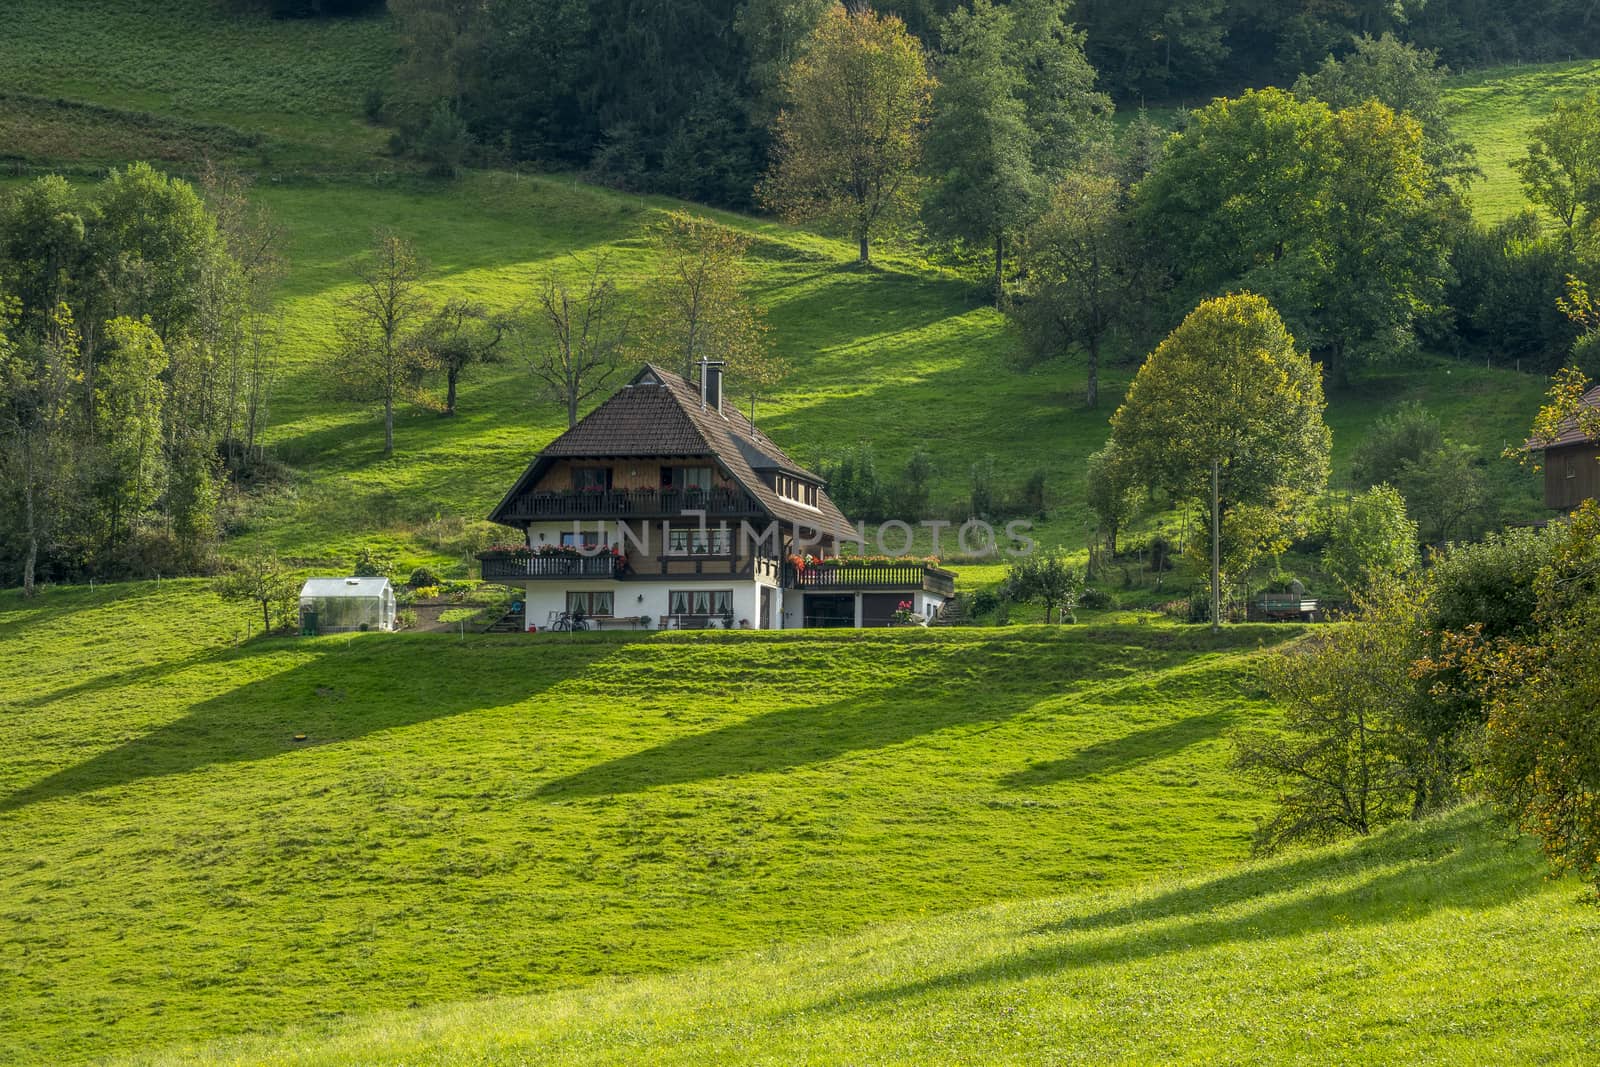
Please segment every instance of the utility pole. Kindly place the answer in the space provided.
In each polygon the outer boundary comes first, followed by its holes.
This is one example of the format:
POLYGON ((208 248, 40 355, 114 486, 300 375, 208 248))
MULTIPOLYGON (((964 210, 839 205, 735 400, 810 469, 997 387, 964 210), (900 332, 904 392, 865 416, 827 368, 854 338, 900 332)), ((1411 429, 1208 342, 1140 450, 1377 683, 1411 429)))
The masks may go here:
POLYGON ((1220 489, 1219 460, 1213 460, 1212 480, 1211 520, 1212 532, 1211 597, 1211 630, 1214 635, 1220 632, 1220 489))

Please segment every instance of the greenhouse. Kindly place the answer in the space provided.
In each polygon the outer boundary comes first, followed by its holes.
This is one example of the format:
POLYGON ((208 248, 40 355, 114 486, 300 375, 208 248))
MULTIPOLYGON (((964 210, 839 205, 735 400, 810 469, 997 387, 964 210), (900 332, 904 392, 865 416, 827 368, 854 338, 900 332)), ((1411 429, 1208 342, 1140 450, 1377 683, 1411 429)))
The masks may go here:
POLYGON ((300 592, 299 609, 302 635, 309 636, 347 632, 392 631, 395 625, 396 608, 394 594, 388 579, 377 577, 353 577, 349 578, 313 578, 306 581, 300 592))

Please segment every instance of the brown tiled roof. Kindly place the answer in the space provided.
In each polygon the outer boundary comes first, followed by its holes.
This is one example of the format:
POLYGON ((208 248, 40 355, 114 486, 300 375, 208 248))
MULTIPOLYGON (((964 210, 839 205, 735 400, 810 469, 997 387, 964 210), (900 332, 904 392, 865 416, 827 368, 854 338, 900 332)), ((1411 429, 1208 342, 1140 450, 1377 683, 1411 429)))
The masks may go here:
MULTIPOLYGON (((1556 437, 1542 443, 1535 442, 1532 447, 1548 449, 1589 443, 1592 438, 1579 427, 1577 417, 1570 417, 1561 423, 1556 437)), ((1592 411, 1600 408, 1600 386, 1596 386, 1587 392, 1580 401, 1581 406, 1592 411)))
POLYGON ((780 470, 820 484, 821 478, 796 464, 725 397, 721 412, 703 405, 698 385, 649 363, 626 385, 540 452, 490 516, 494 522, 509 500, 534 483, 550 461, 562 458, 628 456, 714 457, 745 490, 755 497, 768 514, 787 523, 799 523, 837 535, 851 531, 851 523, 822 491, 815 509, 781 498, 756 471, 780 470))

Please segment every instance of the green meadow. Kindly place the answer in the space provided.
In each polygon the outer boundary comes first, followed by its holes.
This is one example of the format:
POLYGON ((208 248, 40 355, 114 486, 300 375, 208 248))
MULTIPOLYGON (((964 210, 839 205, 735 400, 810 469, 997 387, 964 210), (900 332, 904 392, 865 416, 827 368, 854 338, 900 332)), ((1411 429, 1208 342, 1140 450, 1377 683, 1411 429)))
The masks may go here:
MULTIPOLYGON (((245 641, 255 613, 187 580, 0 592, 0 1065, 83 1062, 288 1064, 987 1063, 1582 1063, 1595 1061, 1600 914, 1482 809, 1471 807, 1330 849, 1251 861, 1250 833, 1272 799, 1228 770, 1230 730, 1276 722, 1253 665, 1300 634, 1299 627, 1233 626, 1222 635, 1112 612, 1088 626, 879 632, 501 636, 412 634, 245 641)), ((386 20, 270 22, 207 0, 12 0, 0 25, 0 161, 6 186, 56 168, 84 181, 135 158, 190 173, 203 156, 240 167, 283 230, 288 265, 274 307, 281 363, 265 438, 287 479, 233 509, 225 552, 270 547, 306 570, 342 570, 368 544, 463 577, 491 530, 481 518, 565 419, 536 389, 520 348, 464 381, 456 418, 403 409, 393 458, 383 460, 377 413, 332 398, 333 331, 356 259, 381 227, 409 236, 429 263, 429 290, 516 311, 549 271, 577 274, 603 258, 627 293, 653 268, 643 228, 678 203, 600 189, 567 175, 478 171, 441 183, 387 153, 388 132, 364 118, 366 89, 390 68, 396 49, 386 20)), ((760 424, 806 465, 868 440, 888 476, 919 446, 934 454, 936 502, 965 500, 972 464, 994 457, 1002 492, 1047 472, 1042 540, 1081 552, 1089 525, 1081 472, 1143 352, 1121 352, 1094 411, 1082 405, 1083 367, 1013 370, 1017 342, 975 281, 902 245, 862 271, 842 242, 760 219, 711 213, 752 235, 751 280, 793 374, 757 411, 760 424)), ((1377 368, 1329 400, 1337 487, 1365 430, 1402 401, 1422 400, 1452 436, 1490 458, 1524 437, 1545 382, 1507 367, 1433 358, 1406 372, 1377 368)), ((1589 88, 1600 63, 1482 71, 1453 80, 1458 132, 1480 147, 1475 209, 1489 219, 1522 206, 1509 164, 1551 98, 1589 88)), ((1534 477, 1490 459, 1511 517, 1542 517, 1534 477)), ((965 589, 998 582, 1001 565, 961 566, 965 589)), ((1134 599, 1184 595, 1183 574, 1134 599)))
POLYGON ((1295 628, 1242 626, 1223 635, 1159 626, 855 633, 530 637, 373 636, 235 643, 245 615, 215 599, 202 582, 178 581, 0 596, 0 660, 35 666, 0 678, 0 1027, 3 1062, 59 1061, 356 1014, 587 983, 598 977, 666 971, 726 955, 921 915, 1201 872, 1243 859, 1266 798, 1227 771, 1227 730, 1270 718, 1249 680, 1249 661, 1295 628))

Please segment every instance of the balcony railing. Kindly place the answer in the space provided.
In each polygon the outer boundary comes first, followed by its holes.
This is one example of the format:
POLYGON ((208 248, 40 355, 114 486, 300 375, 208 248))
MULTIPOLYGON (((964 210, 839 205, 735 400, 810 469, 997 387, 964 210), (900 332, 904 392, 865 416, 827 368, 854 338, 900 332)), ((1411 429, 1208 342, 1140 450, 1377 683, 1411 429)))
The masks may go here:
POLYGON ((625 570, 625 562, 612 554, 606 553, 589 557, 552 554, 546 555, 516 555, 508 553, 484 553, 479 556, 484 581, 504 580, 594 578, 616 578, 625 570))
POLYGON ((521 494, 510 502, 506 509, 506 517, 513 520, 552 519, 583 517, 671 517, 693 510, 716 516, 756 516, 763 513, 755 498, 741 490, 719 489, 706 490, 642 489, 638 490, 573 491, 538 491, 521 494))
POLYGON ((822 561, 800 570, 786 563, 784 581, 786 586, 803 590, 850 590, 873 589, 896 590, 922 590, 946 596, 954 595, 955 574, 928 563, 916 561, 851 564, 822 561))

